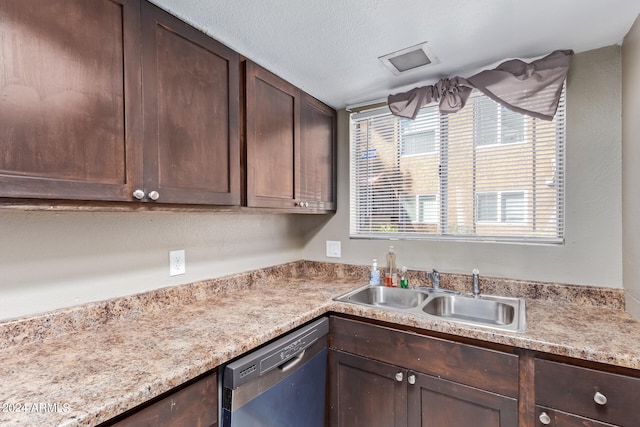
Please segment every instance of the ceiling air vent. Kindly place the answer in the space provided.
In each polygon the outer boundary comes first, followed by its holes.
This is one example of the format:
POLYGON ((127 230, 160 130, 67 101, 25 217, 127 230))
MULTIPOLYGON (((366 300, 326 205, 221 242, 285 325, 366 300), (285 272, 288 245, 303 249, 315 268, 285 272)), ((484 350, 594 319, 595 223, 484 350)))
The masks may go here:
POLYGON ((421 69, 427 66, 440 63, 439 59, 427 45, 426 42, 379 57, 379 60, 392 71, 394 75, 399 75, 406 72, 421 69))

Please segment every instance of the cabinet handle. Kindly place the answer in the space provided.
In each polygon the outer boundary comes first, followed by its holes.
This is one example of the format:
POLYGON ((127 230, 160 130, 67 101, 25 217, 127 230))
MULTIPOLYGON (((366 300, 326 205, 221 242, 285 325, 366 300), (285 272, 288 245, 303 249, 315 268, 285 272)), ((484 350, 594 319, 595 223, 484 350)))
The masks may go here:
POLYGON ((309 206, 308 202, 297 202, 296 205, 300 207, 307 207, 309 206))
POLYGON ((603 406, 607 404, 607 397, 603 394, 599 392, 596 392, 594 395, 594 400, 598 405, 602 405, 603 406))
POLYGON ((150 191, 148 195, 149 198, 154 201, 158 200, 160 196, 158 192, 156 191, 150 191))
POLYGON ((551 420, 549 416, 546 412, 542 412, 539 416, 539 421, 544 425, 549 425, 551 422, 551 420))
POLYGON ((415 375, 411 374, 413 375, 409 375, 407 379, 409 384, 412 385, 414 385, 416 381, 416 379, 415 375))
POLYGON ((401 372, 397 372, 399 373, 396 373, 395 377, 396 381, 400 382, 403 381, 403 373, 401 372))
POLYGON ((144 191, 140 189, 136 189, 133 193, 133 197, 136 199, 141 200, 143 199, 145 195, 144 191))

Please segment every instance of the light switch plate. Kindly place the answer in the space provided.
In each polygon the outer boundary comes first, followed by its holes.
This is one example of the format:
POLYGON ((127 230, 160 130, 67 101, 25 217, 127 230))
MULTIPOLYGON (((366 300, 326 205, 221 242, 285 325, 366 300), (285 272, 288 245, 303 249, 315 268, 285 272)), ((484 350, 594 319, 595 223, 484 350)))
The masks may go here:
POLYGON ((172 276, 184 274, 186 273, 186 267, 185 250, 176 250, 169 252, 169 262, 170 264, 169 275, 172 276))
POLYGON ((329 257, 336 258, 340 258, 341 256, 341 242, 339 241, 326 241, 326 256, 329 257))

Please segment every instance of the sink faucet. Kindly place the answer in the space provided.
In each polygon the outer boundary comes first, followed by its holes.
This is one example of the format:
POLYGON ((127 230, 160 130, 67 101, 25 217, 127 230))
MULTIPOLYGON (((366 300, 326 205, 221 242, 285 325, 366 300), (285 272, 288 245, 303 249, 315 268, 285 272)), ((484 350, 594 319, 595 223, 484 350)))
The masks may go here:
POLYGON ((479 284, 479 270, 477 269, 473 269, 472 274, 473 272, 473 297, 477 299, 480 295, 479 284))
POLYGON ((434 289, 439 289, 440 287, 440 274, 437 270, 433 269, 431 273, 427 272, 426 275, 428 279, 430 279, 431 283, 431 287, 434 289))

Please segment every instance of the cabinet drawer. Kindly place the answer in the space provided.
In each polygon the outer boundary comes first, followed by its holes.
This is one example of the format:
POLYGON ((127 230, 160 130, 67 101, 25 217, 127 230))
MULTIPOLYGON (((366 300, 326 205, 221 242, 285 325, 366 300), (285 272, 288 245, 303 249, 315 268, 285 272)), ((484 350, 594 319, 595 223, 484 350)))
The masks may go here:
POLYGON ((640 412, 636 409, 638 396, 640 392, 640 379, 560 363, 536 359, 535 364, 535 399, 537 405, 560 410, 612 424, 623 426, 640 426, 640 412), (600 393, 601 404, 597 403, 596 393, 600 393), (606 398, 606 403, 602 402, 602 398, 606 398))
POLYGON ((414 370, 464 384, 512 397, 518 397, 518 356, 497 351, 404 331, 336 317, 332 317, 330 329, 330 346, 336 349, 414 370))
POLYGON ((535 427, 543 427, 547 426, 552 427, 618 427, 610 424, 584 418, 580 416, 566 413, 561 411, 551 409, 546 407, 536 406, 536 418, 535 427), (546 424, 541 421, 541 415, 546 414, 548 423, 546 424))
POLYGON ((193 426, 212 427, 217 426, 218 405, 217 400, 217 374, 214 372, 179 390, 169 394, 152 404, 112 424, 106 423, 114 427, 182 427, 193 426))

